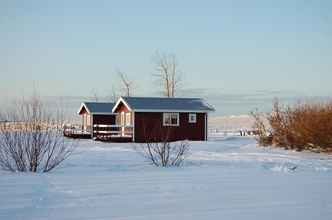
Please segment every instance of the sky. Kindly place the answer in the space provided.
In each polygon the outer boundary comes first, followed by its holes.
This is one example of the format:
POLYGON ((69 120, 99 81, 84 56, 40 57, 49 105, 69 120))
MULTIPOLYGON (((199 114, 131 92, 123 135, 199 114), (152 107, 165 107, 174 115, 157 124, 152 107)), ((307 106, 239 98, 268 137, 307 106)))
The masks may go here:
MULTIPOLYGON (((276 1, 262 0, 229 0, 179 1, 174 0, 162 1, 152 0, 130 1, 111 1, 59 0, 55 1, 39 0, 32 1, 0 0, 0 101, 6 102, 12 98, 28 94, 35 88, 44 96, 59 97, 86 97, 96 93, 99 97, 111 94, 112 86, 117 86, 119 81, 116 71, 120 70, 126 73, 134 85, 134 94, 141 96, 157 96, 159 89, 153 76, 155 72, 153 57, 156 51, 175 54, 183 75, 181 96, 203 96, 221 104, 226 100, 241 103, 255 99, 269 99, 273 97, 319 97, 332 95, 332 0, 280 0, 276 1)), ((249 109, 243 106, 233 110, 240 113, 249 109)))

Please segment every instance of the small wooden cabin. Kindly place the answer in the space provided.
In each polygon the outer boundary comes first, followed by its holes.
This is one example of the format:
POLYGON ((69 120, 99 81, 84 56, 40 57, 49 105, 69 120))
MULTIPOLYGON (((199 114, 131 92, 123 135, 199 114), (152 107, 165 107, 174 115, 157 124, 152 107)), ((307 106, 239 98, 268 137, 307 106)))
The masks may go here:
POLYGON ((207 140, 208 124, 208 113, 215 110, 203 100, 198 98, 171 98, 149 97, 122 97, 115 103, 85 102, 81 104, 78 114, 82 116, 82 134, 89 133, 93 139, 118 142, 144 142, 149 141, 158 142, 166 140, 170 141, 185 140, 195 140, 200 141, 207 140))
POLYGON ((98 102, 83 102, 80 107, 78 113, 82 118, 82 125, 81 130, 82 128, 83 133, 87 133, 91 135, 92 138, 96 137, 98 133, 99 126, 98 125, 110 126, 114 126, 116 123, 116 114, 113 113, 112 110, 114 106, 114 103, 98 102))
POLYGON ((121 97, 113 107, 113 113, 116 113, 120 118, 119 122, 122 126, 122 133, 125 134, 127 133, 131 135, 133 142, 162 141, 166 139, 170 141, 185 140, 196 140, 198 141, 207 140, 208 124, 208 113, 215 110, 203 100, 198 98, 170 98, 148 97, 121 97))

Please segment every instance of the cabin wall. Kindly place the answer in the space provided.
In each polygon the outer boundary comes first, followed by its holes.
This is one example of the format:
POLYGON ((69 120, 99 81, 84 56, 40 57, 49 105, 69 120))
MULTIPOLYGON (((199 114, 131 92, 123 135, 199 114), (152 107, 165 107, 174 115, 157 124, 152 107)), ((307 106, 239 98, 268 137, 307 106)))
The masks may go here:
POLYGON ((80 115, 82 116, 82 130, 89 130, 91 129, 92 121, 91 123, 92 118, 91 120, 91 115, 87 112, 85 108, 82 108, 82 109, 79 114, 80 115))
POLYGON ((123 136, 130 135, 130 137, 133 133, 133 112, 132 112, 122 103, 120 103, 114 112, 117 113, 118 113, 116 119, 116 124, 119 125, 124 126, 120 129, 122 130, 122 134, 123 136), (127 116, 128 115, 130 116, 127 116))
POLYGON ((116 113, 125 112, 130 112, 130 110, 121 102, 115 110, 116 113))
MULTIPOLYGON (((99 114, 94 114, 93 117, 93 125, 115 125, 116 120, 116 116, 114 115, 106 115, 102 114, 98 115, 99 114)), ((106 129, 104 128, 97 128, 93 127, 93 131, 104 130, 106 129)), ((92 137, 96 137, 96 133, 93 132, 92 137)))
MULTIPOLYGON (((125 116, 126 118, 125 114, 127 113, 131 113, 131 111, 122 103, 121 102, 117 108, 116 108, 114 112, 117 113, 118 113, 116 120, 116 124, 121 125, 125 125, 125 116)), ((130 114, 130 119, 132 125, 132 116, 133 118, 132 114, 130 114)))
POLYGON ((189 123, 189 113, 179 113, 179 126, 163 126, 163 113, 158 112, 154 113, 140 112, 135 112, 135 142, 146 142, 147 140, 152 141, 163 141, 167 136, 170 141, 187 140, 194 140, 198 141, 201 140, 205 140, 205 121, 206 113, 196 113, 197 120, 196 123, 189 123))
POLYGON ((93 122, 94 126, 96 124, 111 125, 115 125, 115 115, 102 115, 94 114, 93 117, 93 122))

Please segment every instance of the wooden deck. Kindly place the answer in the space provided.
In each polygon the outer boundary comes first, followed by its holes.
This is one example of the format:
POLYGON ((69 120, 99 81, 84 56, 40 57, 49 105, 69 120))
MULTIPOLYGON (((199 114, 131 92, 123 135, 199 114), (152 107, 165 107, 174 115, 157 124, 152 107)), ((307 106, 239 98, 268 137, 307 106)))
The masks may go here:
POLYGON ((90 139, 91 137, 91 132, 87 131, 86 131, 72 127, 65 127, 63 131, 63 134, 65 137, 77 139, 90 139))
POLYGON ((132 142, 133 128, 132 126, 111 125, 104 125, 98 124, 93 126, 94 139, 96 140, 110 142, 132 142))
POLYGON ((132 142, 133 138, 133 126, 109 125, 97 124, 93 126, 93 129, 86 130, 82 130, 79 126, 65 126, 63 132, 64 136, 69 137, 67 138, 88 139, 93 139, 98 141, 111 142, 132 142))

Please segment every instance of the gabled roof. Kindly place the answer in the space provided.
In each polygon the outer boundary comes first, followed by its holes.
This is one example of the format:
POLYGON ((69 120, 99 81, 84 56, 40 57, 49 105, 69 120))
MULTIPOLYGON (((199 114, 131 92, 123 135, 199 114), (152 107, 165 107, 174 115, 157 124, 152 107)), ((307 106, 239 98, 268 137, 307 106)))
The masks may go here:
POLYGON ((83 107, 89 112, 87 113, 94 114, 113 114, 112 110, 114 106, 114 103, 108 102, 83 102, 81 105, 80 110, 79 108, 78 114, 80 113, 83 107))
POLYGON ((141 112, 167 112, 171 111, 180 112, 203 112, 214 111, 214 108, 208 104, 201 98, 174 98, 152 97, 121 97, 114 107, 113 112, 121 101, 131 110, 141 112))

